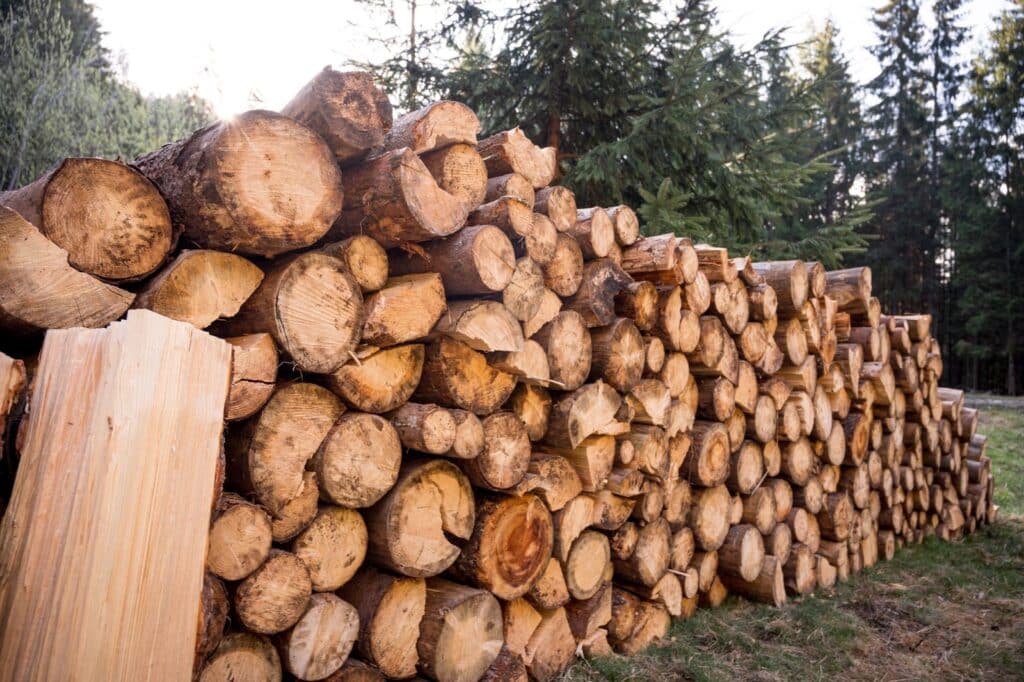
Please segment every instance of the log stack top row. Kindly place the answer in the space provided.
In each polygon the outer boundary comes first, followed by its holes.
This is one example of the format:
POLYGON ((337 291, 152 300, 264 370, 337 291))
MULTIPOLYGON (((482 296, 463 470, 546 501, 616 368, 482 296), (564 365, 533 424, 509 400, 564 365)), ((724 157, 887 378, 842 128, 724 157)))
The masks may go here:
MULTIPOLYGON (((69 158, 34 183, 0 196, 0 348, 27 360, 0 355, 0 418, 12 416, 7 451, 22 404, 48 396, 24 397, 42 331, 104 326, 137 307, 225 338, 233 352, 223 457, 212 500, 207 555, 173 557, 205 566, 203 592, 190 600, 198 619, 193 676, 203 680, 367 680, 424 677, 440 681, 554 679, 578 655, 633 654, 667 633, 670 623, 733 593, 778 605, 890 557, 898 546, 934 535, 950 540, 996 519, 990 463, 962 392, 938 387, 943 361, 927 315, 884 315, 866 267, 827 272, 819 262, 757 262, 671 234, 642 236, 637 215, 627 206, 579 207, 571 190, 557 185, 556 150, 535 146, 518 128, 479 139, 479 119, 461 102, 438 102, 393 120, 390 102, 368 75, 327 69, 316 76, 281 112, 253 111, 209 126, 130 163, 69 158)), ((9 516, 33 518, 18 502, 19 476, 9 516)))

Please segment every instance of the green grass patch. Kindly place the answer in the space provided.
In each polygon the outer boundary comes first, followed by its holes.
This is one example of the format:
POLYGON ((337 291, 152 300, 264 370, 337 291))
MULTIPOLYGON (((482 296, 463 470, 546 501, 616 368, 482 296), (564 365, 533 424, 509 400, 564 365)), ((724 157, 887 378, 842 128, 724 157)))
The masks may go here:
POLYGON ((721 609, 701 609, 692 619, 674 624, 667 641, 634 657, 579 662, 563 676, 566 682, 657 680, 795 680, 960 679, 983 680, 1021 679, 1024 674, 1024 410, 1015 407, 983 408, 979 432, 987 434, 996 479, 995 498, 1001 509, 999 522, 959 542, 946 543, 934 539, 902 549, 891 562, 883 562, 835 587, 776 609, 731 597, 721 609))

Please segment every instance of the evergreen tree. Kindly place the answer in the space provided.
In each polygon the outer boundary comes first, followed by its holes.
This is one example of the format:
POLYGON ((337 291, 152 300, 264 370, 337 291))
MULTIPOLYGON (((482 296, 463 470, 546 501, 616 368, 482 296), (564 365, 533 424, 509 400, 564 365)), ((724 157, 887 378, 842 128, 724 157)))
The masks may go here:
POLYGON ((208 105, 197 97, 185 95, 148 99, 116 78, 99 43, 100 30, 89 4, 75 0, 24 0, 6 3, 7 11, 0 19, 0 113, 0 190, 18 187, 31 181, 65 156, 95 156, 131 159, 206 124, 212 116, 208 105))
POLYGON ((956 205, 957 237, 955 242, 956 268, 953 284, 963 329, 956 349, 966 364, 963 380, 972 387, 999 387, 1008 394, 1016 394, 1021 386, 1021 347, 1015 342, 1024 310, 1024 159, 1020 153, 1024 146, 1024 8, 1018 6, 1001 14, 986 54, 977 60, 970 77, 970 98, 965 108, 965 121, 958 134, 957 162, 948 164, 952 182, 959 182, 966 190, 956 205))
POLYGON ((874 21, 880 42, 871 50, 881 64, 881 73, 867 86, 877 100, 869 111, 872 159, 867 174, 869 197, 878 202, 874 218, 867 228, 878 237, 865 259, 873 267, 875 289, 895 312, 920 310, 929 289, 926 281, 937 251, 930 226, 934 205, 928 194, 928 120, 923 29, 918 0, 890 0, 875 13, 874 21))

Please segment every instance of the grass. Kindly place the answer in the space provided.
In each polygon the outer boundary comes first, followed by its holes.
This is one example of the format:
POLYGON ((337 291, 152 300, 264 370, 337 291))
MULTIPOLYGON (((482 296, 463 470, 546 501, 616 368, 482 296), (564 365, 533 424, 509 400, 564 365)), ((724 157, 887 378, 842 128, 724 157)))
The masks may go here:
POLYGON ((948 543, 932 540, 899 551, 893 561, 881 563, 832 589, 776 609, 731 598, 718 610, 700 609, 694 618, 674 624, 667 642, 635 656, 580 662, 564 675, 564 682, 651 680, 810 680, 838 678, 845 680, 908 680, 941 679, 999 680, 1024 678, 1024 405, 983 409, 979 432, 987 433, 996 481, 995 499, 1001 507, 999 521, 960 542, 948 543))

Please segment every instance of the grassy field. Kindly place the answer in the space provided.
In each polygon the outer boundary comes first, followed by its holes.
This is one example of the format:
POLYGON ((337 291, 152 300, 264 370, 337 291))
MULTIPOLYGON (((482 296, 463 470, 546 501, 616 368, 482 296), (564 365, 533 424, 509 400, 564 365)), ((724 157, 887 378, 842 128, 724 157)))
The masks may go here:
POLYGON ((564 675, 565 682, 609 680, 764 680, 823 679, 841 675, 844 680, 894 680, 953 679, 988 680, 1024 679, 1024 405, 984 409, 980 432, 988 434, 996 486, 995 499, 1001 507, 999 522, 958 543, 932 541, 900 551, 892 562, 883 562, 835 588, 775 609, 731 598, 718 610, 699 610, 695 618, 675 624, 666 643, 635 657, 580 662, 564 675))

